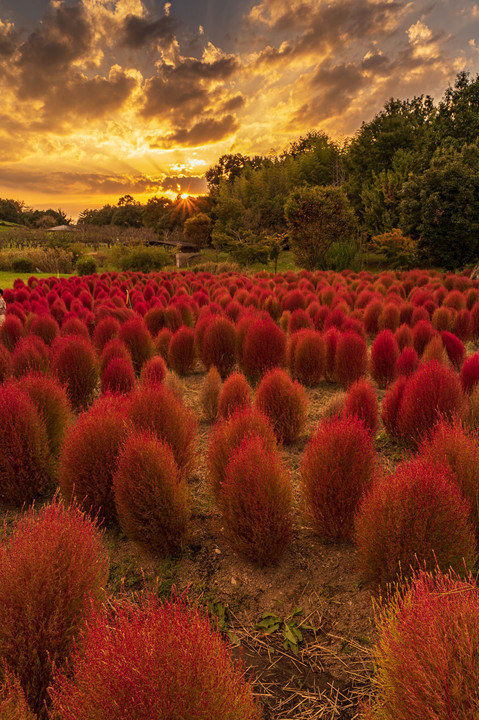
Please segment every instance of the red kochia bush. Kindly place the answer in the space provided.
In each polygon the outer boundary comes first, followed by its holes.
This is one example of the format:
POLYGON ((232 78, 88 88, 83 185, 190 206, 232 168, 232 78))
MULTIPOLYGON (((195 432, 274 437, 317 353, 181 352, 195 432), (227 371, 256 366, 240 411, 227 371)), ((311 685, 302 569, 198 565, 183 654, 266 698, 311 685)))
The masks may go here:
POLYGON ((354 513, 363 494, 371 485, 376 466, 376 455, 373 447, 370 433, 361 420, 354 417, 341 417, 322 422, 307 444, 300 467, 301 484, 305 510, 305 514, 311 519, 314 529, 322 536, 336 542, 351 539, 353 532, 354 513))
POLYGON ((127 537, 154 552, 169 552, 181 547, 187 532, 189 515, 187 485, 185 481, 180 481, 178 469, 170 446, 150 433, 142 431, 129 436, 120 453, 116 470, 113 477, 114 496, 120 526, 127 537))
POLYGON ((225 381, 220 392, 218 400, 218 413, 220 418, 225 419, 238 410, 247 408, 251 406, 252 398, 252 390, 245 376, 239 372, 233 372, 225 381))
POLYGON ((17 342, 22 336, 24 332, 24 328, 22 322, 16 315, 8 314, 5 319, 2 325, 0 325, 0 339, 7 349, 12 352, 17 342))
POLYGON ((46 315, 39 315, 32 320, 30 327, 30 332, 35 335, 41 338, 47 345, 51 345, 54 339, 59 335, 60 331, 59 325, 53 317, 45 314, 46 315))
POLYGON ((304 428, 307 418, 308 399, 305 391, 301 384, 292 380, 284 370, 278 368, 266 372, 257 389, 255 402, 258 409, 268 417, 279 441, 286 444, 294 443, 300 436, 304 428))
POLYGON ((371 375, 380 387, 384 387, 390 383, 395 379, 396 371, 396 365, 399 355, 399 348, 396 340, 391 330, 385 329, 378 334, 371 347, 371 375))
POLYGON ((271 368, 284 365, 286 348, 286 337, 283 331, 270 319, 260 319, 253 322, 247 330, 242 349, 241 362, 242 368, 247 376, 257 381, 265 372, 271 368))
POLYGON ((0 383, 4 382, 4 381, 11 373, 11 354, 9 350, 2 344, 0 344, 0 383))
POLYGON ((49 353, 49 349, 40 337, 35 335, 30 335, 19 340, 14 349, 11 358, 11 366, 13 375, 18 378, 29 372, 36 371, 47 373, 50 366, 49 353))
POLYGON ((135 386, 136 381, 134 369, 131 360, 119 357, 112 357, 104 369, 101 375, 101 393, 121 393, 128 394, 135 386))
POLYGON ((140 379, 141 384, 146 385, 161 383, 164 381, 167 371, 166 363, 161 355, 157 355, 145 362, 141 370, 140 379))
POLYGON ((460 374, 460 378, 463 389, 466 392, 470 392, 479 381, 479 352, 477 352, 469 358, 466 358, 462 366, 460 374))
POLYGON ((65 389, 56 378, 47 376, 42 373, 29 373, 21 378, 21 388, 28 394, 45 424, 50 450, 54 457, 58 455, 68 424, 71 418, 71 407, 65 389))
POLYGON ((460 368, 463 362, 465 354, 465 347, 459 338, 455 335, 447 331, 440 332, 441 338, 449 359, 456 369, 460 368))
POLYGON ((360 379, 350 387, 346 395, 342 410, 343 416, 356 417, 361 420, 374 436, 378 427, 378 420, 379 414, 376 390, 368 380, 360 379))
POLYGON ((112 605, 107 615, 94 613, 73 657, 71 672, 58 675, 51 693, 54 717, 58 720, 134 720, 213 720, 260 720, 261 712, 254 699, 252 690, 245 680, 243 666, 233 663, 228 646, 207 617, 197 608, 189 605, 182 599, 161 604, 153 594, 148 594, 137 602, 122 600, 121 604, 112 605))
POLYGON ((223 379, 231 373, 236 361, 236 331, 232 322, 225 317, 218 316, 214 316, 207 324, 202 335, 200 347, 200 352, 202 361, 208 370, 213 364, 217 369, 223 379))
POLYGON ((100 373, 102 374, 112 358, 121 358, 131 362, 131 355, 124 342, 117 337, 115 337, 108 341, 105 345, 101 353, 99 361, 100 369, 100 373))
POLYGON ((18 677, 31 708, 43 719, 47 716, 44 704, 47 699, 47 689, 50 684, 53 665, 59 669, 68 659, 79 630, 89 615, 92 607, 100 598, 108 576, 108 562, 96 525, 76 508, 67 509, 55 499, 51 504, 44 506, 38 513, 32 509, 14 520, 12 529, 4 534, 0 549, 0 658, 18 677))
POLYGON ((396 363, 396 375, 410 376, 416 371, 419 365, 419 357, 416 351, 413 347, 404 347, 399 356, 396 363))
POLYGON ((460 572, 474 564, 476 554, 474 530, 469 520, 469 503, 462 495, 449 467, 418 458, 413 461, 401 464, 390 477, 378 479, 362 501, 355 522, 355 539, 361 573, 366 580, 379 585, 394 582, 399 571, 405 578, 418 566, 433 569, 437 566, 445 571, 451 568, 460 572))
POLYGON ((312 330, 303 330, 293 335, 288 341, 287 352, 288 363, 292 376, 304 385, 310 387, 318 385, 324 375, 326 367, 326 358, 327 352, 326 343, 320 333, 312 330))
POLYGON ((354 332, 347 332, 339 336, 336 348, 334 363, 334 374, 336 381, 344 387, 348 387, 366 373, 368 365, 367 347, 365 340, 354 332))
POLYGON ((479 700, 479 665, 472 660, 479 654, 479 591, 471 574, 464 581, 454 573, 427 573, 423 571, 415 575, 408 588, 404 588, 381 607, 376 619, 379 637, 373 652, 375 675, 372 682, 373 690, 372 702, 366 717, 375 720, 470 720, 476 716, 479 700))
POLYGON ((152 338, 142 318, 137 316, 123 323, 121 327, 119 337, 126 345, 131 355, 135 373, 139 375, 144 362, 154 355, 154 347, 152 338))
POLYGON ((111 396, 103 396, 88 411, 80 415, 78 422, 68 430, 61 450, 59 464, 59 483, 63 497, 69 502, 74 499, 80 504, 93 516, 97 515, 108 522, 116 521, 116 513, 113 495, 112 480, 121 446, 132 429, 127 416, 125 401, 119 397, 111 396))
POLYGON ((186 326, 182 326, 174 333, 170 341, 168 349, 168 354, 167 358, 169 367, 180 376, 186 375, 192 371, 193 365, 195 358, 194 333, 192 329, 186 326))
POLYGON ((431 363, 420 366, 417 372, 407 379, 399 406, 396 419, 398 435, 408 442, 418 443, 440 418, 449 419, 463 414, 465 407, 465 401, 459 378, 453 370, 440 364, 433 360, 431 363))
POLYGON ((108 342, 119 335, 120 329, 120 322, 115 318, 111 316, 108 316, 101 319, 95 327, 92 338, 92 342, 98 353, 101 353, 108 342))
POLYGON ((25 503, 30 503, 51 483, 53 475, 52 460, 49 448, 46 428, 33 401, 14 383, 2 386, 0 394, 0 501, 1 507, 21 506, 25 503))
POLYGON ((239 446, 232 452, 226 468, 224 481, 221 486, 220 503, 226 536, 232 547, 238 552, 259 565, 269 565, 277 562, 292 538, 292 492, 289 477, 277 450, 266 449, 262 437, 253 435, 242 440, 239 446))
POLYGON ((209 423, 215 422, 218 418, 219 411, 218 407, 219 403, 219 396, 221 392, 222 386, 221 378, 219 373, 215 366, 211 366, 202 383, 200 395, 200 400, 203 413, 203 419, 209 423))
POLYGON ((398 378, 392 386, 386 392, 383 399, 381 409, 381 418, 386 430, 388 434, 394 437, 399 434, 398 425, 398 414, 407 380, 405 375, 400 374, 398 378))
POLYGON ((414 347, 418 353, 421 356, 426 346, 436 333, 436 332, 429 320, 421 320, 415 324, 412 331, 414 347))
POLYGON ((211 436, 207 452, 207 466, 211 490, 214 498, 218 500, 225 475, 226 466, 234 449, 239 446, 243 439, 253 435, 261 437, 266 449, 272 453, 276 448, 276 440, 273 429, 265 415, 254 409, 239 410, 228 419, 217 423, 211 436))
POLYGON ((136 428, 153 432, 161 440, 168 443, 172 450, 182 478, 187 477, 192 470, 195 460, 197 423, 193 414, 173 392, 164 385, 142 386, 129 397, 128 412, 133 423, 136 428))
POLYGON ((68 397, 74 410, 79 410, 85 407, 92 401, 99 379, 99 373, 98 364, 95 352, 90 342, 81 336, 57 337, 52 346, 51 365, 53 371, 61 383, 65 385, 68 397))

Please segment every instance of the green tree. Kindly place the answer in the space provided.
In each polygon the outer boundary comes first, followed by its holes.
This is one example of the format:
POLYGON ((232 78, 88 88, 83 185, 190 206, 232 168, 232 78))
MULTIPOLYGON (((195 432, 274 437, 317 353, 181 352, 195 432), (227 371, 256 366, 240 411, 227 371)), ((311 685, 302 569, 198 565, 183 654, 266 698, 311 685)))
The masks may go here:
POLYGON ((356 227, 356 220, 347 198, 341 188, 334 186, 321 187, 317 186, 306 186, 293 190, 288 196, 284 210, 288 228, 290 241, 290 246, 293 251, 296 261, 300 266, 310 270, 327 268, 329 251, 334 244, 349 244, 355 233, 356 227))
POLYGON ((418 250, 422 258, 435 265, 453 269, 477 260, 479 256, 479 144, 465 145, 460 152, 438 152, 425 172, 413 178, 405 184, 401 206, 401 229, 407 235, 418 241, 418 250))
POLYGON ((211 228, 211 219, 204 213, 198 213, 192 217, 184 221, 183 229, 184 235, 187 240, 195 245, 198 249, 206 246, 209 239, 211 228))

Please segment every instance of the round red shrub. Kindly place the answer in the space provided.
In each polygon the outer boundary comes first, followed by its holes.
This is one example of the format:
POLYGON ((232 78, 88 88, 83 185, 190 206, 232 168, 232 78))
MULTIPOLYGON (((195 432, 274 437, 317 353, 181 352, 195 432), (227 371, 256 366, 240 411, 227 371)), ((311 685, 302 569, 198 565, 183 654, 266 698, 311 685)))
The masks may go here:
POLYGON ((142 385, 161 384, 166 377, 167 369, 166 363, 161 355, 156 355, 144 363, 140 376, 140 381, 142 385))
POLYGON ((288 363, 292 376, 297 379, 300 383, 308 387, 312 387, 319 384, 324 375, 326 367, 327 352, 326 343, 320 333, 312 330, 305 330, 297 333, 289 339, 287 350, 288 363))
POLYGON ((383 303, 378 300, 373 300, 368 303, 364 310, 363 322, 364 322, 365 329, 368 334, 373 336, 377 334, 378 330, 378 321, 383 309, 383 303))
POLYGON ((126 410, 126 405, 120 396, 112 396, 106 395, 98 400, 89 410, 81 414, 76 424, 69 427, 60 452, 58 478, 61 491, 67 502, 77 501, 84 509, 94 517, 99 517, 110 523, 116 521, 116 511, 114 501, 112 483, 118 457, 121 447, 131 429, 126 410))
POLYGON ((135 372, 131 360, 119 357, 112 357, 104 369, 101 375, 101 394, 111 393, 114 394, 118 393, 127 394, 132 391, 135 386, 136 382, 135 372))
POLYGON ((206 460, 210 485, 213 496, 218 501, 222 484, 224 480, 226 467, 234 449, 239 446, 243 439, 253 435, 261 437, 267 450, 273 452, 277 447, 274 431, 266 416, 255 409, 247 409, 238 411, 228 419, 217 423, 211 435, 208 447, 206 460))
POLYGON ((434 328, 438 331, 449 331, 452 326, 454 317, 454 313, 451 309, 441 306, 435 310, 432 316, 431 321, 434 328))
POLYGON ((421 356, 426 346, 436 333, 436 332, 429 320, 419 320, 414 326, 412 330, 414 347, 419 355, 421 356))
POLYGON ((370 433, 361 420, 348 416, 321 422, 307 444, 300 467, 300 479, 306 516, 310 519, 316 532, 323 537, 335 542, 352 539, 355 512, 362 495, 371 485, 376 468, 376 454, 373 447, 370 433))
POLYGON ((465 349, 464 345, 456 335, 444 330, 440 334, 442 341, 448 357, 451 362, 456 369, 460 369, 464 359, 465 353, 465 349))
POLYGON ((476 583, 471 574, 464 580, 454 573, 427 573, 423 571, 416 574, 409 586, 405 587, 381 607, 376 619, 378 638, 372 656, 375 671, 372 700, 366 717, 372 720, 434 720, 439 719, 469 720, 477 714, 479 673, 477 663, 470 661, 479 651, 479 595, 476 583))
POLYGON ((229 375, 233 368, 236 362, 236 345, 237 341, 235 328, 232 322, 225 317, 218 316, 214 316, 205 328, 201 344, 201 359, 207 369, 214 365, 217 369, 223 379, 229 375))
POLYGON ((286 348, 286 337, 283 331, 270 319, 260 319, 254 321, 247 330, 242 350, 241 359, 241 366, 246 375, 253 380, 257 380, 268 370, 272 368, 284 365, 286 348))
POLYGON ((463 389, 466 392, 470 392, 479 381, 479 352, 476 353, 465 359, 460 372, 460 378, 463 389))
POLYGON ((46 428, 33 401, 16 383, 10 383, 3 386, 0 395, 0 502, 1 507, 16 507, 30 503, 51 484, 53 477, 53 469, 46 428))
POLYGON ((396 363, 396 374, 397 376, 401 375, 406 376, 412 375, 417 369, 419 365, 419 357, 416 351, 413 347, 405 347, 400 354, 396 363))
POLYGON ((162 384, 156 385, 142 386, 130 396, 128 407, 128 413, 135 427, 139 429, 151 431, 161 440, 169 444, 172 450, 182 478, 187 477, 192 470, 195 463, 197 423, 193 414, 169 388, 162 384))
POLYGON ((157 335, 154 341, 155 350, 163 357, 165 361, 167 360, 169 343, 173 334, 171 330, 165 327, 160 330, 157 335))
POLYGON ((150 334, 142 318, 135 317, 130 320, 128 320, 122 324, 119 337, 124 342, 130 353, 136 374, 139 375, 143 364, 154 354, 154 345, 150 334))
POLYGON ((15 314, 7 314, 4 321, 0 326, 0 340, 11 353, 13 351, 16 344, 24 334, 24 328, 22 322, 15 314))
POLYGON ((164 307, 161 305, 155 305, 149 309, 144 316, 144 321, 146 326, 152 337, 156 336, 160 330, 164 328, 165 322, 165 316, 164 307))
POLYGON ((211 621, 197 608, 175 598, 161 605, 156 596, 148 594, 136 602, 124 600, 118 605, 111 604, 108 614, 94 613, 72 660, 71 672, 58 675, 51 693, 54 717, 58 720, 124 720, 126 716, 140 720, 181 720, 185 718, 200 720, 222 719, 227 720, 260 720, 261 712, 245 679, 243 666, 233 663, 229 649, 219 632, 213 629, 211 621))
POLYGON ((188 495, 186 483, 180 480, 178 469, 170 446, 150 433, 144 431, 131 434, 124 443, 113 478, 114 497, 120 526, 127 537, 153 552, 167 553, 182 547, 188 530, 189 510, 188 495))
POLYGON ((393 333, 390 329, 385 329, 380 332, 373 343, 371 349, 371 375, 380 387, 385 387, 395 379, 396 373, 396 365, 399 355, 399 348, 393 333))
POLYGON ((33 335, 29 335, 19 340, 16 345, 11 356, 11 364, 12 374, 18 378, 29 372, 36 371, 44 373, 48 372, 50 367, 49 350, 47 346, 39 336, 33 335))
POLYGON ((103 350, 108 342, 114 338, 118 337, 120 332, 120 322, 114 317, 110 316, 106 316, 98 322, 93 332, 92 338, 92 342, 98 353, 102 353, 103 350))
POLYGON ((346 395, 342 409, 342 416, 355 417, 362 421, 373 435, 376 433, 378 427, 379 413, 377 396, 376 391, 372 385, 368 380, 361 379, 352 384, 346 395))
POLYGON ((117 337, 107 341, 101 353, 99 361, 100 371, 102 375, 106 367, 113 358, 121 358, 130 362, 131 364, 131 356, 129 351, 124 342, 117 337))
POLYGON ((60 333, 62 337, 73 336, 78 336, 84 338, 89 341, 90 337, 88 329, 85 323, 78 317, 72 313, 73 317, 69 317, 62 322, 60 333))
POLYGON ((355 539, 361 573, 366 581, 382 585, 394 582, 399 572, 405 579, 418 567, 439 568, 445 571, 451 568, 459 572, 474 564, 476 554, 474 530, 469 520, 469 503, 462 495, 449 467, 430 462, 421 457, 398 466, 392 475, 377 480, 362 501, 355 522, 355 539))
POLYGON ((215 366, 211 366, 202 383, 200 395, 200 399, 204 420, 209 423, 215 422, 218 418, 219 412, 219 398, 222 388, 222 383, 220 375, 215 366))
POLYGON ((400 374, 397 380, 390 387, 385 394, 381 406, 381 418, 387 432, 392 437, 399 435, 398 424, 398 414, 407 380, 405 375, 400 374))
POLYGON ((470 311, 467 309, 463 309, 458 312, 452 324, 452 332, 465 343, 471 338, 473 330, 473 320, 470 311))
POLYGON ((232 415, 236 410, 245 409, 251 406, 252 398, 252 390, 245 376, 239 372, 233 372, 225 381, 220 392, 218 400, 218 413, 220 418, 225 419, 232 415))
POLYGON ((76 508, 66 509, 59 501, 55 500, 38 511, 32 509, 14 519, 12 528, 4 535, 0 549, 0 658, 18 677, 31 709, 42 719, 47 717, 45 704, 48 700, 48 688, 51 683, 53 667, 60 668, 67 662, 77 637, 94 604, 102 597, 108 574, 108 560, 96 525, 76 508))
POLYGON ((367 372, 368 362, 367 346, 365 340, 354 332, 347 332, 340 335, 337 342, 336 350, 334 360, 334 376, 337 382, 344 387, 348 387, 367 372))
POLYGON ((301 384, 292 380, 284 370, 278 368, 269 371, 263 376, 256 393, 255 403, 258 410, 268 417, 268 418, 280 443, 290 444, 296 442, 303 431, 306 423, 308 402, 306 393, 301 384))
POLYGON ((384 306, 378 318, 377 324, 379 331, 387 329, 393 332, 396 331, 400 323, 400 311, 398 305, 395 303, 387 302, 384 306))
POLYGON ((55 458, 59 452, 67 427, 71 419, 71 407, 65 390, 57 378, 47 376, 42 373, 28 373, 21 378, 21 388, 32 400, 41 418, 45 424, 50 451, 55 458))
POLYGON ((53 341, 60 333, 60 329, 58 324, 54 318, 50 315, 44 314, 35 317, 30 324, 30 332, 39 337, 44 341, 46 345, 51 345, 53 341))
POLYGON ((271 565, 277 562, 290 542, 293 530, 292 515, 292 492, 289 477, 278 452, 266 448, 262 438, 254 435, 243 439, 238 447, 232 452, 226 468, 219 499, 226 536, 232 547, 239 553, 258 565, 271 565))
POLYGON ((87 406, 93 399, 99 380, 99 372, 98 363, 95 352, 90 342, 81 336, 58 337, 52 345, 51 366, 54 373, 65 387, 73 409, 79 410, 87 406))
POLYGON ((465 408, 465 400, 457 374, 451 369, 433 361, 431 363, 420 366, 417 372, 407 379, 399 406, 396 420, 398 433, 400 437, 409 442, 418 443, 424 436, 435 424, 439 419, 451 419, 456 416, 461 416, 465 408))
POLYGON ((193 330, 186 326, 182 326, 175 332, 171 338, 168 349, 168 364, 171 369, 179 375, 183 376, 191 373, 195 359, 194 334, 193 330))

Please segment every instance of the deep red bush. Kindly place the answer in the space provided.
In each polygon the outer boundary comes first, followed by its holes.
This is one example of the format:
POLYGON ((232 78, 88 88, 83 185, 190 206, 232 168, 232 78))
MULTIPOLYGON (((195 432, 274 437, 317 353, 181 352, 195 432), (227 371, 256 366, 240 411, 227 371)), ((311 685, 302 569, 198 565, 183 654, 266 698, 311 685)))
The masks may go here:
POLYGON ((298 308, 292 312, 288 322, 288 326, 287 330, 290 335, 302 329, 313 329, 314 325, 309 315, 304 309, 298 308))
POLYGON ((21 388, 31 399, 45 425, 50 450, 53 456, 57 456, 59 452, 67 427, 71 419, 71 407, 65 389, 56 378, 47 376, 42 373, 28 373, 21 378, 21 388))
POLYGON ((119 337, 125 344, 130 352, 136 375, 139 375, 143 364, 154 355, 154 345, 150 334, 142 318, 137 316, 125 322, 121 325, 119 337))
POLYGON ((243 439, 253 435, 261 437, 267 450, 273 452, 276 448, 276 438, 272 427, 265 415, 254 409, 239 410, 228 419, 217 423, 210 437, 206 458, 209 481, 213 497, 218 501, 225 475, 226 466, 234 449, 239 446, 243 439))
POLYGON ((225 381, 220 392, 218 400, 218 413, 220 418, 226 419, 239 409, 245 409, 251 406, 252 398, 252 390, 245 376, 239 372, 233 372, 225 381))
POLYGON ((33 509, 15 518, 10 529, 5 528, 0 550, 0 658, 19 679, 30 706, 40 718, 47 718, 45 703, 48 698, 47 689, 51 682, 53 667, 59 668, 66 664, 80 629, 89 615, 93 604, 99 601, 108 576, 108 561, 96 526, 76 508, 66 509, 59 501, 55 500, 37 512, 33 509))
POLYGON ((120 393, 127 394, 132 391, 135 386, 136 382, 135 372, 131 360, 120 357, 112 357, 101 374, 101 394, 111 393, 113 394, 120 393))
POLYGON ((399 348, 393 333, 390 329, 385 329, 380 332, 373 343, 371 349, 371 375, 380 387, 384 387, 391 383, 395 378, 396 374, 396 365, 399 355, 399 348))
POLYGON ((204 331, 200 348, 201 359, 207 369, 214 365, 224 380, 231 372, 236 362, 236 345, 237 341, 235 328, 232 322, 225 317, 218 316, 214 316, 207 325, 204 331))
POLYGON ((416 351, 413 347, 405 347, 400 354, 396 363, 396 374, 397 376, 401 375, 406 376, 412 375, 417 369, 419 365, 419 357, 416 351))
POLYGON ((79 336, 89 341, 90 337, 87 325, 77 316, 71 313, 72 316, 67 318, 65 315, 61 325, 60 335, 64 337, 71 336, 79 336))
POLYGON ((429 462, 421 457, 397 466, 392 475, 377 480, 361 502, 355 521, 355 541, 358 552, 358 560, 362 576, 371 583, 384 585, 395 581, 399 572, 405 579, 418 567, 439 568, 446 571, 450 568, 460 572, 474 564, 476 554, 474 530, 469 520, 469 504, 462 495, 452 472, 447 466, 429 462))
POLYGON ((479 381, 479 351, 470 356, 465 359, 460 372, 460 378, 463 389, 466 392, 470 392, 479 381))
POLYGON ((473 319, 469 310, 467 309, 463 309, 458 312, 452 324, 452 332, 460 339, 464 342, 466 342, 471 338, 473 331, 473 319))
POLYGON ((0 340, 11 353, 13 351, 15 346, 24 333, 24 328, 20 319, 15 314, 7 314, 3 323, 0 327, 0 340))
POLYGON ((28 335, 17 342, 11 356, 11 366, 12 374, 18 378, 29 372, 35 371, 47 373, 50 367, 49 349, 42 339, 36 335, 28 335))
POLYGON ((183 376, 191 373, 195 359, 194 334, 193 330, 186 326, 182 326, 175 332, 171 338, 168 349, 168 364, 171 369, 179 375, 183 376))
POLYGON ((250 687, 245 681, 243 666, 233 663, 229 649, 218 631, 213 630, 210 620, 198 609, 177 598, 160 605, 156 596, 149 594, 137 602, 124 600, 116 605, 112 604, 108 615, 93 614, 84 636, 72 660, 72 672, 58 675, 52 692, 53 713, 56 720, 123 720, 127 717, 132 720, 184 720, 210 720, 214 718, 229 720, 260 720, 261 714, 250 687))
POLYGON ((362 376, 366 374, 368 366, 368 359, 367 348, 365 340, 353 332, 347 332, 339 336, 337 343, 334 360, 334 376, 337 382, 344 387, 348 387, 362 376))
POLYGON ((372 336, 376 335, 379 329, 378 326, 378 319, 382 312, 383 308, 383 303, 379 300, 373 300, 367 304, 364 310, 363 322, 367 333, 372 336))
POLYGON ((165 314, 163 305, 159 304, 149 308, 144 317, 144 321, 146 326, 152 337, 156 336, 160 330, 164 328, 165 322, 165 314))
POLYGON ((251 324, 246 333, 242 350, 241 359, 241 366, 246 375, 253 380, 258 380, 267 370, 284 365, 285 361, 286 343, 286 337, 283 331, 270 319, 257 319, 251 324))
POLYGON ((35 317, 30 324, 30 333, 36 335, 42 339, 47 345, 51 345, 53 341, 60 333, 60 329, 58 324, 54 318, 50 315, 44 314, 35 317))
POLYGON ((100 371, 102 375, 106 367, 113 358, 121 358, 130 362, 131 364, 131 356, 129 351, 124 342, 117 337, 107 341, 101 353, 99 361, 100 371))
POLYGON ((92 339, 93 344, 99 354, 103 351, 108 342, 114 338, 118 338, 120 331, 120 322, 114 317, 110 316, 106 316, 98 322, 93 332, 92 339))
POLYGON ((154 341, 155 350, 163 357, 165 361, 167 360, 169 343, 173 334, 170 329, 165 327, 159 331, 154 341))
POLYGON ((2 344, 0 344, 0 383, 3 383, 11 374, 11 354, 9 350, 2 344))
POLYGON ((346 417, 356 417, 361 420, 373 435, 377 432, 379 417, 379 411, 376 390, 368 380, 360 379, 351 385, 346 395, 341 414, 346 417))
POLYGON ((226 467, 224 480, 221 486, 219 501, 226 536, 233 549, 259 565, 271 565, 278 561, 291 539, 293 530, 292 515, 292 491, 289 477, 277 450, 267 449, 261 437, 253 435, 245 438, 232 452, 226 467))
POLYGON ((77 501, 90 515, 99 517, 110 523, 116 520, 116 512, 113 495, 112 480, 121 447, 131 429, 131 424, 128 418, 125 401, 119 396, 106 395, 101 398, 87 411, 81 414, 76 424, 69 427, 60 453, 58 475, 59 484, 63 496, 67 502, 77 501))
POLYGON ((53 468, 46 427, 34 403, 26 392, 20 389, 18 383, 10 383, 2 385, 0 397, 0 504, 3 508, 19 506, 30 503, 51 484, 53 477, 53 468))
POLYGON ((209 423, 215 422, 218 418, 219 412, 219 398, 222 388, 222 383, 220 375, 215 366, 211 366, 202 383, 200 394, 200 401, 204 420, 209 423))
POLYGON ((312 387, 319 384, 325 373, 327 354, 326 342, 319 332, 311 330, 303 330, 290 337, 287 346, 287 355, 288 365, 292 376, 305 386, 312 387))
POLYGON ((166 377, 167 369, 166 363, 161 355, 156 355, 144 363, 140 376, 141 385, 148 385, 162 383, 166 377))
POLYGON ((364 493, 371 485, 376 468, 376 454, 373 447, 370 433, 361 420, 354 417, 342 417, 321 422, 307 444, 300 467, 300 474, 305 514, 311 521, 316 532, 322 536, 335 542, 352 539, 354 515, 359 502, 364 493))
POLYGON ((465 410, 465 400, 457 374, 451 369, 433 361, 431 363, 420 366, 417 372, 407 379, 398 409, 396 420, 398 435, 408 442, 418 443, 439 419, 451 419, 456 416, 461 417, 465 410))
POLYGON ((419 320, 414 326, 412 330, 414 347, 419 355, 422 355, 425 348, 436 332, 429 320, 419 320))
POLYGON ((424 572, 416 573, 408 588, 404 587, 381 606, 376 618, 378 638, 372 654, 375 672, 372 683, 373 689, 372 701, 365 716, 371 720, 436 720, 440 719, 469 720, 477 714, 479 676, 478 665, 471 660, 479 651, 479 595, 476 583, 471 574, 464 580, 454 573, 428 573, 424 572))
POLYGON ((52 345, 51 360, 51 366, 54 373, 65 387, 73 409, 79 410, 87 406, 93 399, 99 380, 99 371, 97 358, 91 343, 81 336, 58 337, 52 345))
POLYGON ((136 428, 153 432, 161 440, 168 443, 172 450, 182 478, 187 477, 194 467, 195 461, 197 424, 194 415, 172 391, 164 385, 156 385, 142 386, 129 397, 128 412, 133 423, 136 428))
POLYGON ((268 418, 280 443, 290 444, 296 442, 303 431, 307 420, 308 399, 304 388, 297 381, 293 381, 284 370, 277 368, 269 371, 264 375, 256 391, 255 403, 258 410, 268 417, 268 418))
POLYGON ((400 311, 397 303, 387 302, 384 306, 378 318, 378 331, 384 330, 388 329, 394 333, 400 325, 400 311))
POLYGON ((440 335, 448 357, 451 362, 456 369, 460 369, 462 365, 465 355, 465 346, 457 336, 447 331, 442 331, 440 335))
POLYGON ((173 551, 181 547, 186 537, 189 517, 189 505, 186 481, 181 481, 176 463, 170 446, 149 432, 142 431, 129 436, 122 447, 113 479, 114 497, 120 526, 127 537, 153 552, 165 553, 173 551))
POLYGON ((453 323, 455 313, 449 308, 442 306, 435 310, 432 316, 431 321, 434 328, 438 331, 447 331, 451 330, 453 323))
POLYGON ((400 373, 398 379, 390 387, 386 392, 383 399, 381 407, 381 418, 387 432, 392 437, 398 436, 399 432, 398 425, 398 415, 404 391, 407 381, 407 376, 400 373))

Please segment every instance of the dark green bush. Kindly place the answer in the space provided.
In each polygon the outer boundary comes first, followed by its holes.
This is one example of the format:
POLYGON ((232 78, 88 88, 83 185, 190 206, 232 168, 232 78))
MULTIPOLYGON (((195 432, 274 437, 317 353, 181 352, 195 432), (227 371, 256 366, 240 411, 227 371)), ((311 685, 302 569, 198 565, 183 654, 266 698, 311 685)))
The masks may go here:
POLYGON ((20 273, 28 273, 34 270, 33 264, 31 259, 26 257, 17 257, 12 262, 12 271, 20 273))
POLYGON ((172 263, 172 257, 164 248, 156 247, 136 247, 131 250, 124 256, 120 260, 120 265, 122 270, 128 270, 148 273, 155 270, 160 270, 167 265, 172 263))
POLYGON ((92 275, 97 272, 97 266, 96 262, 94 258, 90 256, 83 256, 78 259, 75 265, 75 271, 78 276, 92 275))

